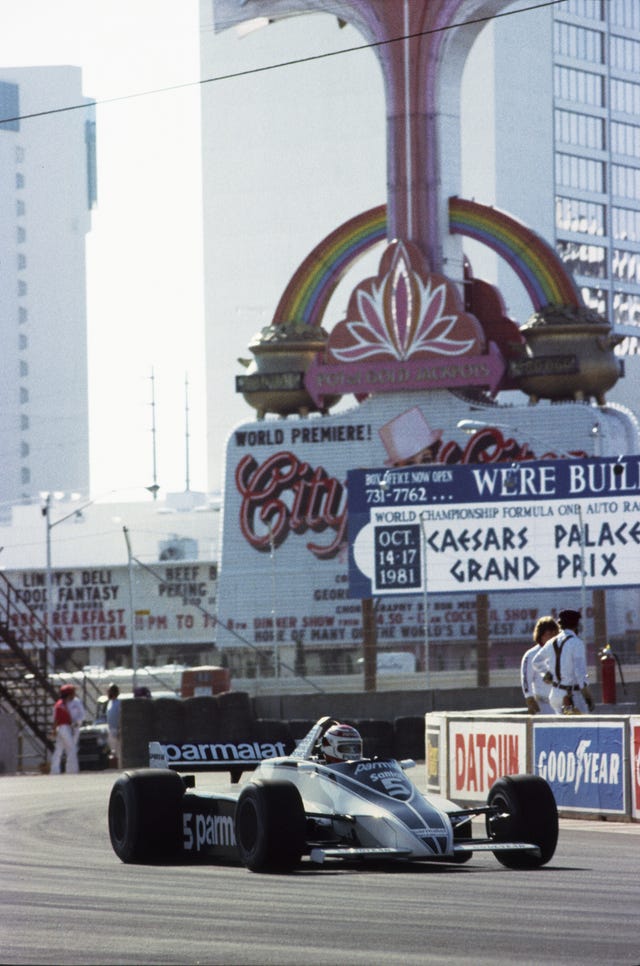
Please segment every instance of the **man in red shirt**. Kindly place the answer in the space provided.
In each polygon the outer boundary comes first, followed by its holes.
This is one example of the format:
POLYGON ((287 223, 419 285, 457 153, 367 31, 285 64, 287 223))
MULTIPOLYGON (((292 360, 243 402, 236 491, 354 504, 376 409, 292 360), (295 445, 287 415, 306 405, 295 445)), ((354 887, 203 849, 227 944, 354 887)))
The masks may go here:
POLYGON ((53 724, 55 732, 55 745, 51 763, 51 774, 60 774, 61 759, 63 750, 66 754, 66 773, 78 773, 79 767, 73 724, 73 717, 68 705, 75 697, 75 688, 71 685, 62 685, 60 689, 60 699, 54 704, 53 717, 53 724))

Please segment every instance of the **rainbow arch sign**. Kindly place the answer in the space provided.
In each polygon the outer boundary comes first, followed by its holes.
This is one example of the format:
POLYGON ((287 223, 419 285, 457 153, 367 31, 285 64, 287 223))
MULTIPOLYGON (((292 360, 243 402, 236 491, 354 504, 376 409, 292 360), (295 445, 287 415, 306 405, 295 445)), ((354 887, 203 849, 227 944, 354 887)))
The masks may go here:
MULTIPOLYGON (((453 196, 449 201, 449 224, 451 233, 465 235, 487 245, 504 258, 522 282, 531 299, 535 312, 547 305, 582 306, 582 299, 572 279, 554 249, 538 235, 518 220, 498 209, 453 196)), ((332 295, 349 268, 361 255, 387 238, 387 213, 385 204, 367 210, 344 223, 331 233, 311 251, 293 275, 276 308, 272 325, 296 322, 316 327, 320 326, 332 295)))

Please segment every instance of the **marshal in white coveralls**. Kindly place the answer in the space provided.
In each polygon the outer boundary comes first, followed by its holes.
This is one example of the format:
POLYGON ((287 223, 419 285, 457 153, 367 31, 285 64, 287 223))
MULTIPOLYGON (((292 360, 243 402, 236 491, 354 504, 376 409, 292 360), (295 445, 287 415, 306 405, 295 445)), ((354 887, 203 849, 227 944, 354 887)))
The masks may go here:
POLYGON ((575 709, 586 714, 589 708, 581 692, 588 684, 586 661, 586 650, 584 642, 573 630, 565 629, 537 650, 532 659, 534 673, 544 674, 549 671, 553 680, 549 694, 549 701, 554 713, 563 714, 563 700, 569 694, 573 701, 575 709), (560 653, 557 659, 554 643, 559 647, 560 653))

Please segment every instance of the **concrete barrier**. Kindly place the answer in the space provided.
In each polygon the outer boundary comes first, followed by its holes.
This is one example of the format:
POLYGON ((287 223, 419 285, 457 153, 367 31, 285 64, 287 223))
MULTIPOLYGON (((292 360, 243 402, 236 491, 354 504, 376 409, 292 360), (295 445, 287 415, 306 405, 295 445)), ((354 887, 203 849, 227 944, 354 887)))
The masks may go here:
POLYGON ((541 775, 550 783, 561 816, 606 818, 630 821, 640 819, 640 716, 609 714, 554 716, 524 714, 518 709, 508 708, 494 711, 438 712, 425 715, 425 742, 427 790, 463 804, 485 802, 492 783, 502 775, 524 773, 541 775))

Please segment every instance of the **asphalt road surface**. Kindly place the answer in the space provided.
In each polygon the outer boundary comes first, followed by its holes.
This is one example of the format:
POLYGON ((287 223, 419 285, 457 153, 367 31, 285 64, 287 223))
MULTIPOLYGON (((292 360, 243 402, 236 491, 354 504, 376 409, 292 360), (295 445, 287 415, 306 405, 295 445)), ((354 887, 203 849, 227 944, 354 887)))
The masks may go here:
MULTIPOLYGON (((640 962, 640 825, 562 820, 558 850, 548 867, 532 872, 506 871, 491 854, 478 854, 464 866, 393 865, 387 869, 333 866, 282 876, 256 875, 236 866, 146 866, 121 864, 110 847, 106 818, 108 797, 116 772, 70 775, 0 777, 0 961, 11 964, 305 964, 368 964, 471 964, 475 966, 525 964, 589 964, 593 966, 637 966, 640 962)), ((199 788, 226 787, 227 776, 200 776, 199 788)), ((413 775, 420 785, 420 765, 413 775)))

